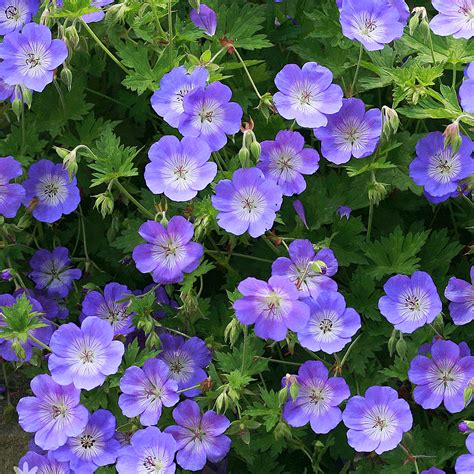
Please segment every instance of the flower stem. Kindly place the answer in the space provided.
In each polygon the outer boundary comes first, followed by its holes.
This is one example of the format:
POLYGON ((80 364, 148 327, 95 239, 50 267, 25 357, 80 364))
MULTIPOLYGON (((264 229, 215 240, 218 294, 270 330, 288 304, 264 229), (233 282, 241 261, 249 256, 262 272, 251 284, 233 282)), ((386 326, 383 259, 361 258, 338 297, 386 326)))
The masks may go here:
POLYGON ((179 390, 175 393, 182 393, 193 389, 200 388, 201 386, 201 384, 196 384, 196 385, 180 390, 179 390))
POLYGON ((353 347, 361 337, 361 333, 350 345, 344 355, 341 361, 340 360, 339 369, 341 370, 349 355, 353 347))
POLYGON ((160 325, 159 326, 166 330, 181 336, 189 339, 192 337, 178 330, 164 326, 160 325))
POLYGON ((254 356, 254 359, 265 360, 266 360, 269 362, 281 364, 294 366, 298 366, 298 367, 302 365, 301 363, 293 362, 289 361, 279 360, 271 358, 264 357, 258 356, 254 356))
POLYGON ((242 375, 244 373, 246 353, 247 343, 248 327, 245 325, 244 324, 243 331, 243 345, 242 354, 241 371, 242 375))
MULTIPOLYGON (((273 261, 272 260, 253 256, 239 253, 235 253, 233 252, 230 256, 240 257, 241 258, 245 258, 261 262, 269 263, 273 263, 273 261)), ((219 251, 206 249, 205 252, 206 253, 210 254, 211 256, 214 254, 220 254, 221 252, 219 251)))
POLYGON ((90 35, 101 49, 127 74, 129 74, 128 70, 121 62, 104 44, 97 36, 85 21, 81 19, 81 21, 83 25, 90 35))
POLYGON ((243 67, 254 90, 256 94, 261 101, 262 97, 251 76, 245 63, 240 54, 235 46, 234 45, 234 50, 236 55, 243 67))
POLYGON ((53 352, 51 348, 47 345, 42 342, 30 333, 29 336, 30 339, 34 342, 40 346, 44 349, 48 350, 49 352, 53 352))
POLYGON ((353 96, 354 95, 356 91, 356 87, 362 58, 364 49, 362 43, 360 43, 359 55, 355 73, 351 86, 351 96, 353 96))
POLYGON ((221 53, 227 49, 226 47, 222 47, 210 60, 208 63, 209 64, 213 63, 221 53))
POLYGON ((366 240, 369 241, 370 241, 372 228, 373 222, 373 218, 374 206, 373 202, 370 202, 369 205, 369 212, 368 223, 366 240))
POLYGON ((133 197, 128 191, 119 181, 115 180, 114 179, 113 184, 115 184, 122 194, 126 196, 128 200, 134 204, 138 209, 144 215, 150 219, 154 220, 155 219, 155 215, 153 214, 148 210, 133 197))

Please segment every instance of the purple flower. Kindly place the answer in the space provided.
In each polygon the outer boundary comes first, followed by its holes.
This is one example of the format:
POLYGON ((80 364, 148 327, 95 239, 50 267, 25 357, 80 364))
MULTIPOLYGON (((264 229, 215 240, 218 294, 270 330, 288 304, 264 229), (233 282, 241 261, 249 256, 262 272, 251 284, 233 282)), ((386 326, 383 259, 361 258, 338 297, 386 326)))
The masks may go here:
POLYGON ((151 98, 151 104, 155 112, 160 116, 170 125, 176 128, 179 126, 179 120, 184 112, 183 101, 184 97, 189 93, 197 89, 203 89, 206 85, 208 78, 208 73, 206 69, 202 68, 196 68, 189 75, 183 65, 173 69, 162 77, 159 90, 155 91, 151 98))
POLYGON ((346 206, 340 206, 336 211, 339 216, 342 219, 344 217, 347 219, 349 219, 352 212, 352 210, 350 207, 346 206))
POLYGON ((33 15, 35 14, 39 7, 39 0, 0 0, 0 35, 6 35, 10 33, 20 31, 23 26, 31 21, 33 15))
POLYGON ((10 281, 12 278, 12 274, 10 270, 8 269, 7 269, 0 272, 0 279, 4 281, 10 281))
POLYGON ((184 112, 181 116, 179 122, 179 130, 183 136, 197 137, 206 142, 212 151, 216 151, 224 147, 227 142, 227 138, 226 134, 234 134, 239 131, 243 112, 239 104, 230 101, 232 94, 231 89, 225 85, 219 82, 213 82, 205 88, 196 89, 192 94, 188 94, 183 97, 183 102, 184 112))
POLYGON ((112 326, 106 321, 95 317, 88 317, 82 323, 80 328, 73 323, 69 323, 61 326, 56 330, 51 339, 50 345, 52 352, 48 360, 48 366, 54 380, 63 385, 73 384, 76 388, 90 390, 103 384, 105 377, 116 373, 121 362, 124 351, 124 344, 119 341, 113 341, 114 333, 112 326))
POLYGON ((76 178, 70 180, 67 171, 62 164, 56 164, 48 160, 43 159, 31 165, 28 172, 28 178, 23 184, 26 191, 26 195, 24 201, 25 206, 31 206, 33 217, 41 222, 52 223, 60 219, 63 214, 67 215, 71 213, 78 207, 80 200, 80 195, 76 178))
POLYGON ((474 4, 472 0, 432 0, 433 7, 439 12, 430 22, 430 26, 433 32, 440 36, 452 36, 455 38, 461 38, 470 39, 474 34, 474 4))
POLYGON ((385 0, 344 0, 343 7, 341 11, 340 19, 343 35, 352 40, 360 41, 368 51, 382 50, 384 45, 402 37, 406 20, 402 21, 400 14, 396 7, 385 0))
POLYGON ((52 40, 51 32, 46 26, 33 23, 29 23, 23 27, 21 33, 15 32, 6 35, 0 46, 0 59, 3 59, 0 76, 9 85, 23 84, 30 89, 40 92, 53 81, 55 69, 64 62, 68 55, 67 47, 63 40, 52 40))
POLYGON ((161 416, 162 406, 170 407, 176 404, 179 399, 177 382, 171 378, 168 366, 162 360, 156 359, 148 359, 144 364, 143 369, 135 366, 129 367, 125 372, 120 381, 120 388, 122 392, 119 398, 119 405, 124 415, 130 418, 140 415, 140 421, 143 425, 148 426, 156 424, 161 416))
POLYGON ((148 187, 154 194, 163 194, 173 201, 187 201, 195 197, 199 191, 204 189, 208 184, 212 182, 217 172, 217 165, 213 162, 209 162, 211 151, 208 145, 199 138, 186 137, 181 140, 173 136, 165 136, 152 145, 149 151, 150 162, 145 169, 145 180, 148 187))
POLYGON ((176 450, 176 442, 171 434, 163 433, 156 427, 149 427, 134 433, 130 441, 130 445, 124 447, 120 450, 116 468, 119 474, 146 473, 174 474, 176 467, 174 461, 174 457, 176 450))
POLYGON ((422 470, 420 474, 445 474, 445 471, 437 468, 433 466, 427 470, 422 470))
MULTIPOLYGON (((410 11, 408 6, 404 0, 387 0, 389 4, 393 7, 397 9, 398 12, 400 17, 400 21, 405 25, 410 15, 410 11)), ((336 3, 339 9, 341 9, 343 5, 344 0, 336 0, 336 3)))
POLYGON ((463 280, 453 277, 449 281, 445 293, 445 297, 451 302, 449 305, 450 314, 453 320, 456 325, 464 325, 474 320, 474 266, 472 266, 470 272, 471 284, 463 280))
POLYGON ((173 417, 177 425, 170 426, 166 428, 165 433, 171 434, 176 442, 177 452, 176 459, 178 464, 184 469, 194 471, 199 471, 204 468, 206 461, 217 462, 221 460, 226 456, 230 449, 231 441, 229 437, 223 434, 230 425, 230 421, 224 415, 219 415, 213 411, 207 411, 202 415, 198 404, 194 401, 190 400, 185 400, 178 405, 173 411, 173 417))
POLYGON ((349 445, 359 452, 369 452, 374 451, 378 454, 394 449, 401 441, 404 433, 411 429, 413 420, 408 403, 404 399, 399 399, 396 391, 390 387, 374 386, 366 390, 365 397, 355 396, 348 401, 342 416, 344 424, 349 428, 347 435, 349 445))
POLYGON ((444 401, 444 405, 450 413, 456 413, 464 409, 464 389, 474 375, 474 356, 462 356, 458 345, 451 341, 439 340, 433 343, 431 350, 431 359, 421 355, 416 356, 411 362, 408 374, 409 380, 416 385, 413 395, 416 402, 426 409, 435 409, 444 401))
POLYGON ((455 466, 455 470, 456 474, 472 474, 474 471, 474 432, 467 437, 466 442, 466 446, 469 452, 469 454, 462 455, 457 458, 455 466))
POLYGON ((330 70, 314 62, 308 62, 301 68, 295 64, 285 65, 275 78, 275 83, 279 91, 273 97, 274 103, 280 115, 286 119, 294 119, 302 127, 312 128, 325 126, 328 120, 326 115, 336 113, 341 109, 343 93, 340 87, 332 83, 333 75, 330 70))
POLYGON ((359 314, 352 308, 346 308, 346 303, 344 298, 340 293, 332 291, 324 291, 315 298, 306 298, 305 303, 310 307, 310 317, 308 322, 305 327, 297 332, 298 340, 302 346, 313 351, 317 351, 321 350, 326 353, 331 354, 340 351, 350 342, 352 337, 358 330, 361 326, 361 322, 359 314))
POLYGON ((442 132, 432 132, 420 140, 416 146, 417 157, 410 163, 410 176, 417 185, 424 186, 425 192, 434 197, 440 197, 457 191, 459 181, 467 177, 474 172, 474 161, 471 156, 474 149, 474 144, 467 136, 462 136, 462 143, 458 153, 453 153, 451 146, 444 148, 444 138, 442 132))
POLYGON ((281 341, 286 338, 288 329, 295 331, 301 331, 308 322, 309 314, 309 309, 307 305, 299 300, 299 292, 287 277, 279 276, 272 276, 267 282, 252 278, 247 278, 239 284, 238 289, 243 296, 235 301, 233 305, 237 318, 241 323, 246 325, 255 324, 255 333, 259 338, 281 341))
POLYGON ((283 417, 291 427, 300 427, 305 425, 309 422, 313 431, 318 434, 324 434, 328 433, 338 425, 342 419, 341 410, 337 407, 350 396, 350 388, 342 377, 328 377, 328 369, 319 361, 307 361, 299 368, 297 380, 299 387, 298 394, 295 400, 289 399, 286 403, 283 410, 283 417))
POLYGON ((129 313, 128 308, 129 301, 122 301, 133 293, 126 286, 114 282, 106 284, 103 293, 96 291, 89 292, 85 297, 82 304, 81 322, 89 317, 97 317, 108 321, 112 326, 114 330, 114 335, 126 335, 133 331, 132 319, 133 315, 129 313))
POLYGON ((15 217, 24 198, 25 194, 25 189, 19 184, 9 182, 11 180, 22 175, 22 171, 20 163, 11 156, 0 157, 0 215, 9 218, 15 217))
POLYGON ((417 271, 410 277, 403 275, 396 275, 392 277, 385 283, 384 287, 385 295, 379 299, 378 306, 381 313, 396 329, 404 333, 411 333, 423 326, 432 322, 442 310, 442 304, 435 285, 431 277, 425 272, 417 271))
POLYGON ((14 86, 9 85, 4 81, 0 77, 0 101, 2 101, 8 99, 12 102, 16 97, 16 87, 14 86))
MULTIPOLYGON (((0 357, 8 361, 18 361, 19 359, 14 347, 16 345, 20 345, 24 352, 24 358, 20 361, 25 362, 31 359, 33 346, 40 348, 41 346, 28 337, 25 341, 18 339, 4 339, 0 337, 0 357)), ((5 322, 2 313, 2 307, 10 307, 16 304, 18 300, 24 292, 24 291, 14 295, 6 294, 0 295, 0 335, 1 333, 1 328, 5 326, 5 322)), ((45 326, 33 329, 30 333, 44 344, 48 344, 54 329, 42 318, 41 322, 46 324, 45 326)), ((33 312, 42 313, 43 309, 40 303, 34 298, 27 294, 27 296, 33 312)))
POLYGON ((343 104, 341 110, 335 114, 328 116, 328 122, 326 126, 314 129, 314 133, 317 139, 321 141, 321 150, 324 157, 329 161, 336 164, 340 164, 347 163, 352 157, 359 158, 363 158, 373 154, 378 144, 382 130, 382 115, 380 109, 372 109, 366 112, 364 103, 361 99, 352 98, 348 99, 343 99, 343 104))
POLYGON ((459 89, 459 93, 460 101, 462 107, 464 111, 470 113, 474 113, 474 62, 471 62, 468 66, 465 71, 465 79, 459 89))
POLYGON ((302 193, 306 188, 306 183, 302 175, 305 174, 310 175, 316 172, 319 167, 319 155, 316 150, 309 148, 304 148, 304 138, 300 133, 291 131, 279 131, 274 141, 265 141, 261 143, 261 156, 257 166, 263 173, 265 177, 275 182, 281 188, 283 195, 288 196, 302 193))
POLYGON ((31 380, 31 388, 34 396, 21 398, 17 406, 17 411, 19 415, 19 424, 26 432, 35 433, 35 443, 44 450, 54 450, 66 443, 68 437, 79 435, 86 426, 88 419, 88 413, 86 408, 80 404, 80 390, 71 385, 59 385, 48 375, 38 375, 31 380))
POLYGON ((116 461, 120 447, 120 443, 115 438, 116 419, 109 410, 99 409, 90 415, 88 422, 83 431, 79 434, 68 439, 66 444, 60 447, 52 453, 55 459, 65 462, 69 462, 69 465, 75 473, 93 473, 98 467, 111 464, 116 461))
POLYGON ((27 293, 37 300, 41 305, 44 318, 51 321, 57 318, 60 319, 64 319, 68 316, 69 312, 66 306, 62 304, 59 304, 57 299, 48 295, 46 291, 38 290, 28 290, 27 293))
POLYGON ((289 246, 289 258, 283 257, 278 257, 272 265, 272 275, 286 276, 297 288, 300 292, 300 298, 315 297, 322 291, 337 291, 337 283, 329 277, 337 273, 338 263, 332 251, 326 248, 316 252, 312 244, 309 240, 295 240, 289 246), (313 268, 312 262, 319 262, 320 272, 313 268))
POLYGON ((184 278, 184 273, 190 273, 198 267, 203 254, 203 247, 199 243, 191 242, 194 232, 194 226, 182 216, 174 216, 170 220, 166 228, 161 224, 150 220, 143 224, 138 232, 147 243, 136 246, 133 252, 133 258, 139 271, 143 273, 152 273, 153 279, 156 283, 168 284, 181 282, 184 278))
POLYGON ((21 458, 19 462, 17 474, 70 474, 69 464, 55 460, 51 454, 44 455, 30 451, 21 458))
POLYGON ((201 4, 199 10, 193 9, 190 14, 190 17, 195 26, 202 30, 210 36, 214 36, 217 26, 217 16, 214 10, 213 10, 205 4, 201 4))
POLYGON ((298 216, 301 220, 307 229, 309 229, 307 222, 304 205, 303 204, 300 200, 296 199, 293 203, 293 208, 298 216))
MULTIPOLYGON (((187 389, 198 384, 208 377, 204 370, 210 363, 212 359, 211 354, 204 341, 197 337, 193 337, 189 339, 164 333, 160 335, 161 345, 161 351, 158 358, 164 361, 169 369, 169 377, 177 382, 179 390, 187 389)), ((184 391, 185 396, 192 397, 201 393, 198 388, 184 391)))
POLYGON ((462 433, 469 433, 472 431, 469 427, 467 423, 464 421, 463 421, 458 424, 458 430, 462 433))
POLYGON ((54 295, 65 298, 72 288, 73 280, 81 279, 82 273, 80 269, 70 268, 71 262, 68 249, 64 247, 57 247, 51 252, 45 249, 41 249, 35 252, 30 261, 30 266, 32 270, 28 276, 35 282, 37 289, 46 290, 49 295, 54 295))
POLYGON ((212 198, 212 205, 218 211, 217 220, 220 227, 235 235, 241 235, 247 231, 251 236, 256 238, 262 235, 271 228, 276 216, 276 212, 280 209, 282 202, 282 192, 275 182, 265 178, 262 172, 256 168, 244 168, 236 170, 233 174, 232 180, 220 180, 215 187, 215 194, 212 198))

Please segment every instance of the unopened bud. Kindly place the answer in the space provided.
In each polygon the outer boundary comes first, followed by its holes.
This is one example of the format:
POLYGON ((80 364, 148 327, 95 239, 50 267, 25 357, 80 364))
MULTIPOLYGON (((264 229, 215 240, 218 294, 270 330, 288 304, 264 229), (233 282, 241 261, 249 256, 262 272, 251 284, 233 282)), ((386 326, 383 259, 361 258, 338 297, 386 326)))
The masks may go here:
POLYGON ((19 340, 13 340, 11 344, 11 347, 17 356, 17 358, 21 361, 25 359, 26 357, 26 353, 24 348, 20 342, 19 340))
POLYGON ((449 145, 453 153, 457 153, 462 143, 462 139, 460 133, 459 123, 460 122, 456 121, 447 126, 443 134, 444 136, 444 146, 446 149, 449 145))
POLYGON ((68 42, 72 49, 76 49, 78 47, 80 40, 80 38, 76 28, 75 25, 72 25, 65 28, 64 32, 64 36, 67 42, 68 42))
POLYGON ((65 64, 61 70, 60 77, 62 81, 66 86, 69 92, 70 90, 71 92, 73 76, 72 72, 65 64))
POLYGON ((202 381, 200 385, 200 390, 204 393, 205 393, 211 390, 213 386, 213 382, 211 378, 212 377, 208 377, 202 381))
POLYGON ((20 121, 22 113, 23 113, 24 105, 23 101, 19 98, 17 97, 13 100, 12 105, 12 109, 16 116, 18 121, 20 121))
POLYGON ((320 274, 325 274, 327 271, 327 265, 324 261, 318 260, 316 261, 311 261, 310 264, 311 269, 316 272, 320 274))
POLYGON ((382 122, 383 126, 381 131, 387 140, 391 135, 396 133, 398 129, 400 122, 397 112, 393 109, 387 106, 382 106, 382 122))
POLYGON ((250 166, 250 153, 248 149, 246 148, 241 148, 238 155, 240 163, 243 168, 246 168, 250 166))
POLYGON ((229 342, 231 346, 234 346, 237 341, 241 331, 241 326, 238 320, 234 318, 233 318, 229 324, 226 327, 224 331, 224 340, 229 342))
POLYGON ((101 214, 103 218, 112 213, 114 209, 114 200, 112 195, 109 190, 105 192, 95 196, 96 200, 94 206, 94 208, 98 209, 101 214))
POLYGON ((465 433, 471 431, 471 429, 469 427, 467 422, 463 421, 458 424, 458 430, 463 433, 465 433))
POLYGON ((188 0, 191 7, 199 12, 200 8, 200 0, 188 0))
POLYGON ((12 279, 12 273, 10 269, 5 269, 0 272, 0 279, 6 281, 8 281, 12 279))
POLYGON ((124 3, 118 3, 114 4, 109 7, 108 7, 106 15, 107 19, 112 19, 112 22, 117 22, 123 24, 125 20, 125 16, 127 12, 130 8, 128 7, 126 2, 122 2, 124 3))
POLYGON ((20 99, 27 105, 28 109, 30 109, 32 104, 32 94, 31 90, 23 85, 20 86, 20 91, 15 95, 20 99))
POLYGON ((250 145, 250 150, 254 158, 257 160, 260 158, 261 152, 261 146, 259 142, 255 141, 253 141, 250 145))

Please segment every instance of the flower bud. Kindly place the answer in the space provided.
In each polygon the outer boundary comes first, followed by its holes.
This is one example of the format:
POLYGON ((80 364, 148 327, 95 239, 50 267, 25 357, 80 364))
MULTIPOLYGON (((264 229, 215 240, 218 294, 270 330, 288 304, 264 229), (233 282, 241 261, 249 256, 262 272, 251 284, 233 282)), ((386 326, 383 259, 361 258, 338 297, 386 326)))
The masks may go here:
POLYGON ((246 148, 241 148, 238 155, 240 163, 243 168, 246 168, 250 166, 250 153, 248 149, 246 148))
POLYGON ((30 109, 32 104, 32 94, 31 90, 23 85, 20 85, 20 91, 17 92, 15 96, 22 100, 27 105, 28 109, 30 109))
POLYGON ((101 214, 103 218, 112 213, 114 209, 114 200, 112 195, 110 191, 105 192, 95 196, 96 200, 94 206, 94 208, 98 209, 101 214))
POLYGON ((204 393, 208 392, 212 389, 213 385, 213 381, 212 381, 211 377, 208 377, 202 381, 200 385, 200 390, 204 393))
POLYGON ((62 81, 66 86, 69 92, 70 90, 71 92, 72 85, 72 81, 73 77, 72 72, 65 64, 61 70, 60 77, 62 81))
POLYGON ((449 145, 451 148, 453 153, 457 153, 462 143, 462 139, 460 134, 459 123, 460 122, 456 121, 447 126, 443 134, 444 136, 444 146, 446 149, 449 145))
POLYGON ((71 25, 66 28, 64 32, 64 37, 69 45, 71 46, 71 49, 76 49, 79 45, 80 38, 76 28, 75 25, 71 25))
POLYGON ((224 340, 229 342, 231 346, 234 346, 238 339, 241 331, 241 326, 239 322, 236 318, 233 318, 229 324, 226 327, 224 331, 224 340))
POLYGON ((128 7, 126 2, 121 3, 117 3, 112 5, 108 7, 106 14, 107 19, 111 19, 113 23, 118 23, 123 24, 125 20, 125 16, 127 12, 130 8, 128 7))
POLYGON ((255 141, 253 141, 250 145, 250 151, 255 159, 257 160, 260 158, 261 152, 261 146, 259 142, 255 141))
POLYGON ((286 401, 288 397, 288 389, 285 387, 278 392, 278 398, 280 405, 283 405, 286 401))
POLYGON ((469 432, 472 430, 469 427, 467 422, 463 421, 458 424, 458 430, 463 433, 469 432))
POLYGON ((5 269, 0 272, 0 279, 6 281, 10 281, 12 278, 12 273, 10 269, 5 269))
POLYGON ((200 0, 188 0, 191 7, 199 12, 200 8, 200 0))
POLYGON ((327 270, 327 266, 325 262, 320 260, 316 260, 318 261, 311 261, 310 264, 310 268, 314 271, 320 274, 325 274, 327 270))
POLYGON ((12 105, 12 109, 16 116, 18 121, 20 121, 22 113, 23 113, 24 105, 23 101, 19 98, 17 97, 13 100, 12 105))
POLYGON ((387 140, 391 135, 396 133, 398 129, 400 122, 397 112, 393 109, 387 106, 382 106, 382 133, 387 140))

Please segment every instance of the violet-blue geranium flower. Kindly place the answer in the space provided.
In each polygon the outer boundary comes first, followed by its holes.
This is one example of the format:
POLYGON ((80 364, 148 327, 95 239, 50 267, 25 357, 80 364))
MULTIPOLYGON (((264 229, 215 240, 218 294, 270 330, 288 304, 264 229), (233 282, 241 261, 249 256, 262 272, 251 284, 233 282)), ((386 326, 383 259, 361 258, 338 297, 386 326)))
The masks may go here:
POLYGON ((273 97, 274 103, 280 115, 286 119, 294 120, 302 127, 316 128, 327 125, 327 115, 336 113, 341 109, 343 93, 339 85, 332 84, 333 74, 329 69, 314 62, 308 62, 301 68, 295 64, 285 65, 275 78, 275 84, 279 91, 273 97))
POLYGON ((201 414, 199 406, 194 400, 185 400, 178 405, 173 411, 173 418, 177 424, 170 426, 165 429, 165 433, 171 434, 176 442, 177 452, 176 459, 178 464, 184 469, 194 471, 199 471, 204 468, 206 461, 217 462, 223 459, 230 450, 231 442, 230 438, 223 433, 230 427, 230 422, 226 417, 211 410, 201 414))
POLYGON ((65 444, 69 437, 79 435, 86 426, 88 419, 88 410, 80 404, 80 390, 71 385, 59 385, 48 375, 43 374, 33 378, 31 382, 31 388, 34 396, 21 398, 17 406, 20 425, 26 432, 35 433, 35 443, 44 450, 54 450, 65 444))
POLYGON ((12 103, 15 98, 15 92, 16 86, 12 86, 8 84, 0 78, 0 101, 2 101, 8 99, 9 99, 12 103))
POLYGON ((41 249, 35 252, 30 261, 30 266, 32 270, 28 275, 35 283, 37 289, 44 290, 50 295, 55 295, 61 297, 66 297, 72 288, 73 280, 79 280, 82 274, 81 270, 75 268, 71 268, 71 262, 68 249, 64 247, 57 247, 51 252, 45 249, 41 249))
POLYGON ((90 390, 103 384, 106 377, 116 373, 121 362, 124 351, 124 346, 122 342, 113 340, 114 330, 108 322, 96 317, 87 317, 82 323, 80 328, 73 323, 69 323, 61 326, 56 330, 51 339, 50 345, 52 352, 48 360, 48 366, 54 380, 62 385, 74 384, 75 387, 90 390))
POLYGON ((340 164, 347 163, 352 157, 359 158, 363 158, 373 154, 378 144, 382 130, 382 115, 380 109, 371 109, 366 112, 364 102, 356 98, 343 99, 343 104, 341 110, 335 114, 328 116, 328 122, 326 126, 314 129, 314 133, 317 139, 321 141, 321 151, 323 156, 329 161, 336 164, 340 164))
MULTIPOLYGON (((24 356, 20 361, 25 362, 31 359, 33 347, 41 348, 41 346, 29 338, 25 341, 18 339, 4 339, 0 337, 0 357, 8 361, 18 361, 19 358, 13 346, 19 344, 24 352, 24 356)), ((52 326, 43 319, 39 322, 45 323, 45 326, 33 329, 31 333, 34 337, 44 344, 48 344, 53 332, 52 326)), ((7 294, 0 295, 0 332, 5 323, 2 314, 2 307, 9 307, 14 305, 24 292, 24 290, 13 295, 7 294)), ((27 292, 27 296, 33 312, 41 314, 43 313, 43 309, 40 303, 27 292)))
POLYGON ((196 68, 191 73, 187 73, 186 69, 182 66, 173 69, 168 73, 163 76, 160 82, 160 88, 152 94, 151 104, 155 112, 160 116, 170 125, 176 128, 179 126, 179 121, 184 111, 183 104, 183 100, 186 95, 196 89, 203 89, 206 85, 208 78, 208 71, 204 68, 196 68))
POLYGON ((350 388, 342 377, 329 377, 328 370, 321 361, 307 361, 299 368, 298 372, 297 381, 299 388, 297 396, 295 400, 290 398, 286 403, 283 410, 283 417, 291 427, 300 427, 305 425, 309 422, 313 431, 318 434, 324 434, 328 433, 338 425, 342 419, 342 413, 338 406, 340 404, 350 396, 350 388))
MULTIPOLYGON (((210 364, 212 358, 211 354, 204 341, 196 336, 189 339, 185 339, 181 336, 176 336, 164 333, 160 335, 161 345, 161 351, 157 357, 165 362, 169 369, 169 376, 178 383, 178 390, 187 389, 196 385, 206 379, 207 375, 204 369, 210 364)), ((200 390, 196 388, 184 392, 185 396, 192 397, 199 394, 200 390)))
POLYGON ((272 180, 278 184, 282 191, 283 195, 288 196, 302 193, 306 188, 306 183, 302 175, 310 175, 316 172, 319 167, 319 153, 314 149, 304 147, 305 143, 303 137, 300 133, 291 131, 279 131, 274 141, 263 141, 261 144, 261 155, 257 167, 263 172, 265 177, 272 180))
POLYGON ((431 277, 426 272, 416 271, 411 277, 404 275, 396 275, 392 277, 385 283, 384 287, 385 295, 379 299, 378 307, 383 316, 398 330, 404 333, 411 333, 423 326, 432 322, 442 310, 442 304, 438 294, 437 289, 431 277))
POLYGON ((130 333, 133 329, 132 320, 133 316, 128 310, 129 301, 125 301, 132 293, 127 286, 113 282, 105 285, 103 292, 95 291, 89 292, 85 297, 82 304, 82 308, 81 321, 88 317, 97 317, 106 320, 112 325, 115 335, 125 335, 130 333))
POLYGON ((179 130, 183 136, 197 137, 206 142, 212 151, 216 151, 224 147, 227 142, 227 134, 231 135, 237 133, 240 129, 241 122, 243 111, 240 105, 230 101, 232 94, 231 88, 219 82, 213 82, 206 87, 197 89, 191 94, 184 95, 183 104, 184 112, 181 116, 179 122, 179 130))
POLYGON ((11 156, 0 157, 0 215, 9 218, 15 217, 21 204, 25 195, 25 191, 22 185, 14 183, 10 183, 10 181, 22 175, 22 171, 20 163, 11 156))
POLYGON ((455 38, 461 38, 470 39, 474 34, 474 4, 473 0, 432 0, 433 7, 439 12, 430 22, 430 27, 433 32, 440 36, 452 36, 455 38))
POLYGON ((342 416, 344 424, 349 428, 347 435, 349 445, 359 452, 370 452, 374 451, 379 454, 396 448, 401 441, 404 433, 411 429, 413 422, 412 415, 408 404, 405 400, 398 398, 397 392, 389 387, 373 386, 366 390, 365 396, 355 396, 349 399, 342 416))
POLYGON ((207 33, 209 36, 213 36, 215 34, 217 26, 217 16, 214 10, 204 4, 200 4, 199 10, 193 9, 191 10, 190 17, 195 26, 207 33))
POLYGON ((39 7, 39 0, 0 0, 0 35, 5 35, 13 32, 20 31, 23 26, 31 21, 33 15, 35 14, 39 7))
MULTIPOLYGON (((400 21, 405 25, 407 21, 410 16, 410 11, 408 6, 404 0, 387 0, 390 5, 395 8, 396 8, 398 12, 400 17, 400 21)), ((341 9, 343 5, 344 1, 345 0, 336 0, 336 3, 339 9, 341 9)))
POLYGON ((382 50, 386 44, 402 37, 406 22, 400 16, 399 10, 391 3, 386 0, 344 0, 341 12, 340 19, 343 35, 350 39, 360 41, 368 51, 382 50))
POLYGON ((474 62, 471 62, 468 66, 465 71, 465 78, 459 89, 459 93, 460 103, 464 111, 470 113, 474 113, 474 62))
POLYGON ((141 368, 134 366, 127 368, 123 376, 120 381, 120 388, 122 392, 118 402, 123 414, 128 417, 132 418, 140 415, 140 421, 143 425, 148 426, 156 424, 160 418, 163 406, 170 407, 176 404, 179 400, 178 385, 176 381, 171 378, 169 369, 165 362, 155 358, 153 359, 148 359, 141 368))
POLYGON ((257 336, 264 339, 272 339, 279 342, 286 338, 288 329, 295 331, 301 331, 308 322, 309 314, 309 309, 307 305, 299 300, 299 293, 292 282, 285 276, 272 276, 268 282, 262 281, 251 277, 244 280, 239 284, 238 289, 243 296, 235 301, 233 305, 237 318, 241 323, 246 325, 255 324, 254 330, 257 336))
POLYGON ((0 76, 7 84, 12 85, 23 84, 30 89, 40 92, 53 81, 55 69, 64 62, 68 55, 67 45, 63 41, 58 39, 52 40, 51 32, 48 27, 34 23, 29 23, 23 27, 22 31, 10 33, 4 37, 3 43, 0 44, 0 59, 3 59, 0 76))
POLYGON ((154 194, 162 194, 174 201, 187 201, 195 197, 199 191, 204 189, 215 178, 217 171, 217 164, 209 161, 212 152, 209 147, 201 138, 185 137, 181 140, 173 136, 165 136, 152 145, 148 154, 150 162, 145 169, 145 180, 148 187, 154 194))
POLYGON ((67 215, 71 213, 78 207, 80 200, 80 195, 76 178, 69 179, 68 172, 61 164, 56 164, 48 160, 43 159, 31 165, 28 171, 28 179, 23 182, 26 193, 24 201, 25 206, 31 206, 33 217, 39 221, 49 223, 55 222, 60 219, 63 214, 67 215))
POLYGON ((171 434, 163 433, 156 427, 148 427, 148 428, 136 431, 131 438, 130 445, 122 447, 120 451, 116 467, 119 474, 144 473, 174 474, 176 467, 174 460, 176 449, 176 442, 171 434))
POLYGON ((215 188, 215 194, 212 198, 212 205, 218 211, 217 220, 220 227, 235 235, 241 235, 247 231, 253 237, 259 237, 272 227, 277 212, 280 208, 282 203, 282 191, 273 180, 266 179, 263 173, 257 168, 243 168, 235 171, 231 180, 226 179, 218 182, 215 188))
POLYGON ((304 240, 296 239, 289 246, 289 258, 285 257, 278 257, 272 265, 272 275, 286 276, 296 286, 300 293, 300 298, 315 297, 322 291, 337 291, 337 283, 329 277, 336 274, 338 267, 338 263, 332 250, 325 248, 316 252, 312 243, 308 240, 304 240), (313 262, 319 262, 320 271, 314 268, 313 262))
POLYGON ((471 433, 466 439, 466 446, 470 454, 463 454, 457 458, 455 466, 455 470, 456 474, 472 474, 474 471, 474 433, 471 433))
POLYGON ((445 297, 450 301, 449 308, 450 314, 453 320, 456 325, 464 325, 474 320, 474 266, 472 266, 470 272, 471 283, 454 277, 450 278, 445 293, 445 297))
POLYGON ((359 314, 352 308, 347 308, 344 297, 340 293, 332 291, 324 291, 315 298, 308 298, 304 300, 310 309, 310 317, 308 323, 302 329, 297 332, 298 340, 302 346, 313 351, 317 351, 321 350, 326 353, 331 354, 340 351, 350 342, 352 337, 361 326, 361 322, 359 314))
POLYGON ((352 212, 352 210, 350 207, 346 206, 340 206, 336 211, 339 216, 342 219, 344 217, 347 219, 349 219, 352 212))
POLYGON ((437 468, 436 467, 432 467, 426 470, 421 471, 420 474, 445 474, 445 471, 437 468))
POLYGON ((416 356, 411 362, 408 374, 409 380, 416 385, 413 395, 416 402, 426 409, 434 409, 443 404, 450 413, 457 413, 464 409, 464 390, 474 375, 474 356, 461 356, 459 346, 452 341, 440 340, 434 342, 431 348, 431 358, 420 355, 416 356))
POLYGON ((185 273, 189 273, 195 270, 199 265, 200 260, 203 255, 203 247, 199 243, 191 242, 194 232, 194 225, 181 216, 174 216, 170 220, 166 228, 162 224, 150 220, 143 224, 138 232, 147 243, 136 246, 133 252, 133 258, 139 271, 143 273, 152 273, 153 279, 156 283, 167 284, 182 282, 185 273))
POLYGON ((19 461, 17 471, 14 472, 17 474, 70 474, 70 469, 68 463, 58 461, 53 457, 51 453, 45 454, 40 454, 29 450, 19 461))
POLYGON ((52 453, 53 457, 59 461, 68 462, 74 473, 94 473, 99 467, 115 463, 120 449, 120 444, 115 438, 116 421, 111 411, 100 409, 90 415, 88 422, 84 429, 80 434, 70 437, 65 444, 52 453))
POLYGON ((453 153, 451 146, 444 147, 444 135, 440 132, 432 132, 417 142, 416 148, 416 157, 410 164, 410 176, 416 184, 424 187, 424 191, 435 197, 440 197, 456 191, 459 185, 459 181, 474 173, 474 159, 471 157, 474 150, 474 144, 467 136, 462 136, 462 142, 458 151, 453 153))

